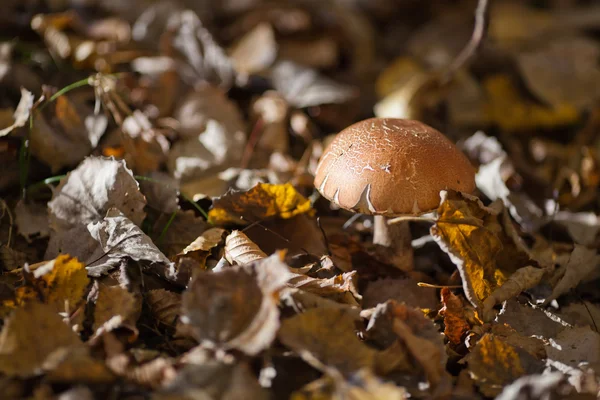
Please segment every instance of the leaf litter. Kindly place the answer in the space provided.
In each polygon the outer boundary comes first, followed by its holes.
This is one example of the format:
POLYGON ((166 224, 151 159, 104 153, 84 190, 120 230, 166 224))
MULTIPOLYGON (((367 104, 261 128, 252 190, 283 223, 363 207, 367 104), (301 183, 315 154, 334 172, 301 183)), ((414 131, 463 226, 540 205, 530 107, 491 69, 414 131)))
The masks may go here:
POLYGON ((329 3, 287 1, 171 2, 99 2, 9 2, 1 21, 9 35, 0 39, 0 380, 6 398, 300 399, 515 398, 596 398, 600 390, 600 306, 598 260, 600 161, 598 92, 600 8, 587 1, 535 2, 426 2, 393 1, 329 3), (334 133, 371 115, 419 119, 442 131, 466 153, 477 170, 475 193, 441 191, 438 210, 410 221, 415 265, 404 271, 372 244, 373 218, 339 209, 317 195, 313 183, 318 160, 334 133))

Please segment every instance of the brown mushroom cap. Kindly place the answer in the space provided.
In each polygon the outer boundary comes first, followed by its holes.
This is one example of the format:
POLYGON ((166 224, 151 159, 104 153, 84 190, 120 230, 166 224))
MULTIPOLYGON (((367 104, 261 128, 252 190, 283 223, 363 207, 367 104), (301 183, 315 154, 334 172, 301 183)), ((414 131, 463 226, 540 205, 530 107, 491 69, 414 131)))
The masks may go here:
POLYGON ((469 193, 475 189, 474 177, 475 171, 467 158, 455 145, 440 132, 418 121, 392 118, 372 118, 354 124, 341 131, 326 149, 318 165, 314 182, 315 186, 324 197, 343 208, 360 213, 391 216, 406 214, 418 214, 430 211, 438 207, 440 200, 439 194, 441 190, 451 189, 469 193))

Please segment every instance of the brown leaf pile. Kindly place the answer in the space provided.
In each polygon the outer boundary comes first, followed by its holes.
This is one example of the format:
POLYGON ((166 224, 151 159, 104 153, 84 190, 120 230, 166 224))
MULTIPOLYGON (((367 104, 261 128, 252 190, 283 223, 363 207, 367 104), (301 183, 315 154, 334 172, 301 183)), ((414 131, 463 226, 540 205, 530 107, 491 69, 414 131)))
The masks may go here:
POLYGON ((357 0, 312 2, 293 0, 195 1, 4 1, 0 20, 0 178, 0 399, 337 399, 596 399, 600 390, 600 201, 600 6, 587 0, 516 1, 357 0), (441 190, 439 206, 432 214, 409 219, 414 257, 399 270, 388 252, 373 244, 373 217, 343 211, 319 196, 312 184, 317 164, 332 136, 351 124, 371 116, 419 119, 445 133, 470 159, 477 171, 475 194, 441 190))

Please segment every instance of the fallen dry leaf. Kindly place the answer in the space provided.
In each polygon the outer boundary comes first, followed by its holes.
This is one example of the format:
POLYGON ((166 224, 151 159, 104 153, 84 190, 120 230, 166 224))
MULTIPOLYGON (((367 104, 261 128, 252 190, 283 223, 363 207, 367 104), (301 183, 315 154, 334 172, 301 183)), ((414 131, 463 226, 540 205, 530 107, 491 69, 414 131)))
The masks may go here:
POLYGON ((65 312, 67 316, 75 311, 83 301, 83 297, 90 282, 84 264, 69 255, 62 255, 53 260, 24 267, 26 284, 16 289, 14 304, 19 306, 33 302, 40 301, 53 307, 55 311, 65 312))
POLYGON ((462 343, 464 335, 469 331, 470 325, 467 320, 463 309, 464 305, 460 297, 455 295, 447 288, 443 288, 441 291, 441 299, 443 306, 439 313, 444 319, 444 334, 452 344, 456 345, 462 343))
POLYGON ((437 211, 438 215, 436 223, 430 230, 433 237, 443 250, 448 253, 460 272, 466 296, 473 305, 479 308, 483 308, 483 302, 517 270, 518 260, 515 256, 503 263, 503 258, 507 256, 505 249, 509 243, 502 241, 502 229, 497 220, 498 211, 484 206, 477 198, 446 192, 442 192, 442 201, 437 211))
POLYGON ((246 192, 229 192, 213 201, 213 207, 209 212, 209 221, 215 225, 232 224, 238 224, 245 225, 253 222, 276 217, 286 219, 305 213, 313 214, 310 201, 296 191, 291 184, 273 185, 260 183, 246 192))
POLYGON ((479 341, 473 350, 466 358, 470 374, 484 395, 491 397, 499 394, 504 386, 511 383, 517 379, 526 375, 540 373, 543 369, 543 363, 536 359, 527 352, 508 344, 496 336, 489 334, 485 334, 479 341))
POLYGON ((45 362, 49 356, 63 348, 72 348, 84 345, 79 338, 57 313, 53 306, 32 302, 16 310, 6 321, 0 337, 0 370, 7 375, 15 377, 29 377, 37 375, 43 372, 45 362))
POLYGON ((182 302, 183 306, 182 321, 190 327, 194 336, 200 343, 227 349, 233 348, 238 349, 250 355, 254 355, 270 345, 279 327, 279 311, 277 307, 278 300, 276 294, 289 278, 288 268, 282 261, 280 253, 244 266, 227 268, 219 272, 202 272, 197 275, 183 295, 182 302))
POLYGON ((564 272, 559 280, 554 287, 551 296, 545 300, 545 305, 546 304, 564 294, 575 287, 587 276, 596 269, 600 260, 596 250, 589 249, 581 245, 575 245, 568 262, 564 268, 564 271, 559 271, 559 273, 564 272))
POLYGON ((96 337, 119 328, 125 328, 132 332, 129 339, 132 343, 137 338, 138 330, 136 327, 136 323, 141 311, 141 301, 126 290, 118 286, 107 286, 100 284, 94 311, 94 320, 93 329, 96 337))
POLYGON ((225 238, 225 252, 224 256, 230 264, 234 265, 235 264, 243 265, 251 262, 260 260, 267 257, 267 254, 265 253, 241 231, 234 230, 225 238))
POLYGON ((334 368, 346 376, 350 376, 363 368, 373 368, 375 360, 375 351, 364 344, 358 339, 356 332, 357 318, 342 309, 313 308, 291 318, 284 320, 278 334, 278 338, 284 345, 292 350, 314 367, 321 368, 325 373, 328 368, 334 368), (320 364, 311 363, 312 358, 316 359, 320 364))

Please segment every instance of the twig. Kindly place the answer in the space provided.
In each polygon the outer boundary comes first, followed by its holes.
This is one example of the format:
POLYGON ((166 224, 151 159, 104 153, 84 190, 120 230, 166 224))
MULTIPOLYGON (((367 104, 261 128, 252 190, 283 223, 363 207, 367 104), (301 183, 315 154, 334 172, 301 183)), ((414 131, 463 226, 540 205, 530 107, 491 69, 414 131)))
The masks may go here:
POLYGON ((488 0, 479 0, 475 13, 475 25, 470 39, 468 43, 448 67, 446 72, 442 75, 441 82, 442 85, 447 84, 454 76, 458 70, 462 67, 474 56, 484 40, 487 30, 487 23, 489 11, 488 0))

